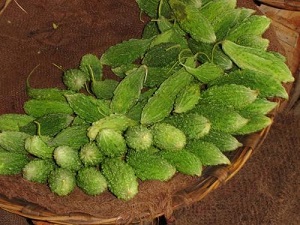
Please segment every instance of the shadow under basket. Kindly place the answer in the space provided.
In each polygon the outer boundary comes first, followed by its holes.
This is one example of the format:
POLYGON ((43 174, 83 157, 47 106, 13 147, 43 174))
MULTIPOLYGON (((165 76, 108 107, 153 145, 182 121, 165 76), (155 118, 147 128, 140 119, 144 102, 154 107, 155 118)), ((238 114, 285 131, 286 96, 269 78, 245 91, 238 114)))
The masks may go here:
MULTIPOLYGON (((271 127, 271 125, 261 131, 241 138, 240 139, 244 146, 234 151, 229 153, 228 157, 231 161, 231 165, 209 167, 205 168, 201 177, 195 178, 188 178, 179 190, 175 189, 161 194, 154 195, 155 201, 149 203, 145 203, 145 209, 135 213, 135 207, 130 202, 124 203, 128 210, 127 212, 120 211, 115 213, 115 216, 107 217, 99 216, 92 214, 74 211, 66 213, 62 211, 61 213, 53 212, 37 203, 29 202, 23 198, 19 198, 8 196, 0 195, 0 208, 15 214, 31 219, 34 225, 63 224, 67 225, 78 224, 84 225, 117 224, 158 224, 163 215, 167 220, 172 217, 172 212, 178 208, 188 206, 202 199, 220 186, 225 184, 229 180, 241 169, 254 152, 258 150, 260 146, 264 141, 271 127), (158 201, 161 204, 158 208, 156 204, 158 201)), ((282 44, 284 49, 289 51, 287 55, 287 62, 296 78, 299 61, 299 51, 298 40, 293 44, 282 43, 282 39, 278 39, 280 44, 282 44)), ((286 102, 280 99, 273 100, 279 103, 277 108, 269 115, 271 119, 275 119, 277 113, 285 108, 286 102)), ((273 14, 272 20, 275 21, 273 26, 275 33, 282 32, 282 35, 289 36, 284 29, 277 29, 285 24, 278 25, 276 21, 276 14, 273 14)), ((171 186, 186 176, 180 175, 176 175, 172 180, 170 184, 171 186)), ((293 92, 293 83, 285 86, 291 96, 293 92)), ((77 204, 89 204, 89 198, 81 200, 83 201, 77 204)), ((146 187, 147 181, 140 191, 147 191, 146 187)), ((112 204, 108 210, 118 210, 112 204)), ((278 17, 279 22, 283 19, 278 17)), ((268 12, 273 11, 270 8, 268 12)), ((290 29, 292 32, 296 30, 290 29)), ((72 197, 76 196, 75 193, 72 197)), ((156 185, 157 183, 151 184, 156 185)))

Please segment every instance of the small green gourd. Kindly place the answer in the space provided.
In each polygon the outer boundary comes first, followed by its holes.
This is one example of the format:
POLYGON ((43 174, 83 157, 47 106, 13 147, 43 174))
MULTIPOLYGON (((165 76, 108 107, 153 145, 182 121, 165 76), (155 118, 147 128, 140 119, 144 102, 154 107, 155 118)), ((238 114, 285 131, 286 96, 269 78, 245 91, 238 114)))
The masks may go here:
POLYGON ((102 163, 101 168, 102 173, 106 179, 107 180, 108 188, 116 197, 122 200, 127 201, 131 199, 135 196, 136 196, 138 192, 138 188, 139 184, 136 176, 134 171, 132 167, 124 161, 120 159, 112 158, 108 158, 102 163))
POLYGON ((153 136, 153 144, 160 149, 164 150, 175 151, 183 149, 186 144, 186 135, 180 130, 174 126, 171 125, 167 123, 157 123, 151 127, 152 132, 153 136))
POLYGON ((76 183, 78 187, 82 189, 85 193, 89 195, 94 196, 98 195, 104 192, 107 188, 107 182, 105 178, 101 172, 95 167, 84 167, 77 172, 76 179, 76 183))
POLYGON ((75 172, 71 171, 67 169, 58 167, 53 171, 50 174, 48 178, 48 181, 49 187, 51 191, 59 196, 66 196, 68 195, 75 189, 76 185, 76 176, 75 172))

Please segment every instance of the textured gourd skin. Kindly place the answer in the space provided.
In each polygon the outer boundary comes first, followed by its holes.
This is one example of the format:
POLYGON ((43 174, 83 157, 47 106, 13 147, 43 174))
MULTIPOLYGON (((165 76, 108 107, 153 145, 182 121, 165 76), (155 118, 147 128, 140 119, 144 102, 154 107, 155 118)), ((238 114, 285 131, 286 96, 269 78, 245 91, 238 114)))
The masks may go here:
POLYGON ((244 117, 248 119, 248 123, 247 124, 236 131, 233 133, 236 135, 243 135, 257 132, 270 125, 271 125, 272 121, 272 119, 266 115, 254 113, 254 114, 249 113, 245 112, 240 112, 244 117))
POLYGON ((56 148, 55 149, 53 153, 53 157, 57 165, 58 165, 62 168, 69 169, 67 170, 73 171, 77 171, 83 166, 81 161, 79 157, 78 150, 76 150, 68 146, 60 146, 56 148))
POLYGON ((0 150, 0 175, 8 175, 19 174, 22 170, 25 165, 29 162, 29 158, 26 155, 18 153, 12 152, 8 152, 4 150, 0 150))
POLYGON ((170 0, 169 3, 177 21, 178 21, 182 29, 191 35, 194 39, 208 43, 212 43, 216 41, 216 37, 214 31, 214 30, 208 19, 203 15, 199 9, 195 7, 195 5, 189 2, 182 3, 181 1, 175 0, 170 0), (201 23, 198 22, 201 21, 201 23))
POLYGON ((242 127, 247 124, 248 120, 241 115, 240 116, 239 112, 229 108, 223 107, 217 107, 213 105, 202 107, 200 106, 202 105, 197 105, 193 110, 193 112, 196 112, 205 117, 211 122, 211 128, 221 132, 229 133, 231 134, 242 127))
POLYGON ((176 98, 174 106, 174 112, 177 113, 182 113, 186 112, 190 110, 199 102, 200 96, 200 89, 199 84, 195 83, 191 83, 191 84, 186 86, 178 95, 176 98))
POLYGON ((91 89, 93 93, 96 97, 100 99, 104 99, 108 100, 112 98, 113 96, 113 92, 116 88, 119 83, 119 82, 113 79, 106 79, 104 80, 98 81, 96 80, 91 82, 91 89))
POLYGON ((56 168, 55 170, 51 172, 48 179, 48 183, 51 191, 59 196, 66 196, 70 194, 74 189, 76 185, 76 180, 75 173, 67 169, 63 168, 56 168))
POLYGON ((87 131, 88 125, 83 124, 85 125, 82 125, 70 126, 64 129, 60 132, 52 139, 48 141, 48 145, 53 147, 64 146, 68 146, 75 149, 79 149, 85 144, 89 142, 89 138, 87 136, 87 131))
POLYGON ((119 157, 123 155, 124 155, 127 150, 126 142, 125 139, 121 133, 117 130, 107 128, 100 131, 95 140, 100 150, 103 154, 104 155, 110 157, 119 157))
POLYGON ((161 84, 160 86, 144 107, 142 113, 140 122, 145 125, 154 123, 162 120, 169 115, 173 108, 173 106, 176 96, 184 87, 190 83, 193 79, 192 75, 187 72, 183 69, 182 69, 172 75, 161 84))
POLYGON ((59 113, 54 113, 52 114, 47 114, 41 117, 35 119, 29 123, 19 128, 20 131, 33 135, 37 134, 37 130, 38 131, 40 135, 53 137, 57 134, 63 129, 67 127, 72 123, 74 118, 73 116, 69 114, 59 113))
POLYGON ((188 144, 185 149, 196 155, 204 166, 214 165, 225 164, 230 164, 230 160, 221 152, 219 148, 215 147, 217 146, 213 144, 212 143, 200 140, 193 140, 188 143, 188 144))
POLYGON ((233 84, 242 85, 258 91, 258 97, 262 98, 279 97, 286 99, 288 98, 288 94, 286 90, 279 81, 275 78, 267 74, 256 71, 246 69, 244 70, 237 70, 230 73, 215 80, 210 84, 213 85, 218 85, 218 86, 226 84, 233 84))
POLYGON ((111 192, 118 198, 124 200, 128 200, 133 198, 138 192, 138 183, 137 178, 134 171, 132 167, 123 161, 124 160, 113 158, 109 158, 104 161, 104 162, 101 167, 102 168, 102 172, 107 181, 108 187, 111 192))
POLYGON ((207 84, 223 75, 224 73, 223 69, 219 66, 216 64, 208 62, 206 62, 195 68, 186 66, 184 64, 185 69, 190 73, 199 81, 202 83, 207 84))
POLYGON ((110 128, 108 129, 113 129, 121 131, 125 131, 128 127, 133 126, 137 124, 137 121, 133 120, 130 118, 122 114, 112 114, 95 122, 87 129, 87 134, 86 134, 90 140, 95 140, 96 137, 99 132, 103 129, 110 128))
POLYGON ((253 114, 258 114, 265 115, 269 113, 273 110, 278 106, 278 103, 276 102, 271 101, 264 98, 259 98, 253 102, 240 110, 240 112, 242 115, 253 114))
POLYGON ((37 159, 32 160, 23 167, 22 172, 22 176, 27 180, 34 182, 42 183, 46 184, 48 179, 49 174, 57 167, 54 162, 53 160, 49 160, 49 159, 46 160, 37 158, 37 159))
POLYGON ((89 80, 99 81, 103 79, 103 67, 99 59, 96 55, 90 54, 89 53, 87 54, 82 56, 80 63, 79 68, 89 76, 89 80))
POLYGON ((4 131, 0 133, 0 147, 1 147, 7 151, 12 152, 24 154, 27 154, 27 152, 25 148, 25 142, 28 137, 30 137, 30 135, 26 133, 17 131, 4 131))
POLYGON ((95 142, 90 142, 81 147, 81 148, 79 151, 79 157, 82 162, 84 166, 97 166, 103 161, 104 157, 103 152, 102 154, 100 150, 97 146, 95 142))
POLYGON ((226 107, 234 109, 238 109, 242 108, 256 100, 257 97, 259 92, 257 90, 253 90, 242 85, 230 84, 226 84, 218 86, 213 86, 210 88, 202 92, 201 96, 201 100, 198 102, 202 105, 217 105, 220 107, 226 107))
POLYGON ((132 71, 121 81, 120 82, 114 91, 113 97, 111 102, 110 105, 111 108, 113 113, 125 114, 138 100, 139 99, 144 82, 147 71, 147 68, 144 66, 142 66, 132 71))
POLYGON ((269 27, 271 23, 271 19, 265 16, 259 15, 251 15, 233 29, 231 29, 226 37, 226 39, 234 42, 238 40, 241 37, 249 35, 253 35, 261 37, 269 27))
POLYGON ((76 183, 78 187, 79 187, 86 193, 93 196, 98 195, 105 191, 107 188, 107 182, 105 178, 99 170, 95 167, 85 167, 81 169, 77 172, 76 179, 76 183))
POLYGON ((25 147, 27 151, 33 155, 42 159, 52 159, 53 155, 54 147, 50 147, 40 136, 36 135, 35 135, 27 138, 25 142, 25 147))
POLYGON ((187 113, 183 114, 173 115, 165 119, 164 122, 165 122, 174 126, 181 130, 185 134, 187 138, 192 139, 197 139, 202 137, 209 133, 211 126, 211 122, 205 117, 197 113, 187 113))
POLYGON ((157 123, 152 127, 153 139, 153 144, 160 149, 165 150, 175 151, 183 149, 186 143, 186 135, 180 130, 174 126, 171 125, 166 123, 157 123))
POLYGON ((199 158, 192 153, 186 150, 181 150, 179 151, 161 151, 160 155, 172 165, 176 168, 177 171, 182 173, 185 174, 193 176, 200 176, 202 173, 202 164, 199 158))
POLYGON ((73 109, 74 113, 86 121, 91 123, 100 119, 110 114, 109 106, 100 100, 97 100, 94 98, 81 93, 75 93, 77 94, 67 95, 66 94, 66 98, 71 108, 73 109))
POLYGON ((35 118, 31 116, 24 114, 16 114, 10 113, 12 114, 4 114, 0 115, 0 131, 20 131, 20 127, 23 127, 31 123, 35 118))
POLYGON ((280 58, 271 53, 260 49, 249 47, 239 45, 229 40, 222 41, 222 47, 225 53, 242 69, 248 69, 268 74, 276 79, 281 82, 293 82, 294 78, 290 70, 285 62, 280 58))
POLYGON ((175 174, 176 170, 177 169, 166 160, 161 157, 160 155, 156 154, 149 153, 148 151, 140 151, 138 152, 132 152, 128 155, 127 160, 128 164, 134 169, 135 173, 139 179, 144 180, 155 180, 166 181, 170 179, 175 174))
POLYGON ((29 115, 36 118, 41 117, 47 114, 58 113, 72 114, 73 112, 72 108, 71 108, 67 102, 51 100, 44 100, 30 99, 24 103, 24 111, 29 115))
POLYGON ((89 79, 89 78, 88 74, 85 73, 79 69, 71 69, 64 71, 63 78, 63 82, 68 89, 72 91, 78 91, 83 88, 85 84, 89 79))
POLYGON ((178 56, 181 50, 182 50, 181 46, 172 42, 166 42, 168 43, 163 42, 158 44, 157 44, 150 48, 144 56, 143 59, 142 63, 148 67, 166 67, 171 66, 178 60, 178 56))
POLYGON ((153 143, 153 136, 151 130, 146 127, 141 125, 142 126, 137 126, 129 127, 126 132, 124 136, 125 136, 126 143, 128 146, 128 147, 136 150, 139 151, 145 150, 151 147, 153 143))
POLYGON ((101 56, 100 60, 101 64, 106 65, 113 66, 115 67, 124 65, 129 64, 140 58, 145 52, 146 50, 149 46, 151 42, 151 39, 131 39, 115 45, 107 49, 105 53, 101 56))
POLYGON ((206 135, 201 138, 201 140, 206 141, 212 143, 217 147, 223 152, 236 150, 237 148, 242 146, 243 144, 237 140, 234 136, 228 133, 218 131, 214 130, 210 130, 210 132, 206 135))
POLYGON ((66 101, 65 96, 65 94, 73 94, 74 92, 75 91, 61 89, 55 88, 32 88, 28 86, 27 85, 26 92, 27 96, 32 99, 43 100, 53 100, 65 102, 66 101))

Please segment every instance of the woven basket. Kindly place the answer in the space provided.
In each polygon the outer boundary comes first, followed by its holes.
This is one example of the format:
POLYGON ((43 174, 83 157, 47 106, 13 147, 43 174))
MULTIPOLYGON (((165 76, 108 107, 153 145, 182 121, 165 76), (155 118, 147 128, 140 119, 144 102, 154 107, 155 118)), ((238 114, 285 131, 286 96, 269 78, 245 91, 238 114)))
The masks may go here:
MULTIPOLYGON (((251 156, 259 147, 263 142, 268 133, 271 125, 260 132, 246 136, 241 139, 244 145, 243 147, 236 150, 228 155, 232 163, 231 165, 210 167, 205 168, 201 177, 196 180, 192 185, 187 187, 172 194, 170 204, 166 209, 154 214, 149 209, 145 209, 138 217, 133 218, 122 215, 110 218, 102 218, 86 213, 76 213, 62 214, 54 213, 42 207, 38 204, 29 202, 23 199, 13 198, 0 195, 0 208, 13 213, 31 219, 35 225, 49 225, 64 224, 68 225, 77 224, 98 224, 96 225, 105 224, 159 224, 158 219, 164 216, 168 219, 171 215, 173 210, 189 205, 201 200, 211 192, 231 179, 244 165, 251 156)), ((288 64, 295 77, 298 78, 298 68, 300 59, 299 36, 300 31, 296 24, 293 28, 293 23, 291 18, 296 18, 300 19, 300 12, 293 12, 274 8, 262 5, 259 10, 268 16, 273 20, 273 28, 279 42, 285 50, 288 64)), ((279 103, 277 108, 270 114, 270 118, 274 119, 277 113, 284 109, 288 103, 279 99, 274 99, 279 103)), ((288 84, 286 88, 292 99, 297 90, 292 84, 288 84)))

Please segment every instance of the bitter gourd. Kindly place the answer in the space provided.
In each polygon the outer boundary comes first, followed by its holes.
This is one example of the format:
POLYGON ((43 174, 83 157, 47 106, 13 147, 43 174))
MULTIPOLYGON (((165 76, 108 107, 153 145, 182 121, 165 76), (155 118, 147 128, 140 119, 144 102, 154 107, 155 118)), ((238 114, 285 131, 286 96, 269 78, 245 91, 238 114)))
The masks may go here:
POLYGON ((238 45, 231 41, 227 40, 222 42, 222 47, 225 52, 240 68, 244 69, 248 69, 264 73, 277 79, 281 82, 293 82, 294 78, 288 66, 282 60, 275 56, 270 52, 255 48, 238 45))
POLYGON ((186 150, 181 150, 179 151, 164 151, 160 152, 160 155, 172 165, 176 168, 177 171, 182 173, 185 174, 193 176, 200 176, 202 173, 202 164, 200 160, 197 156, 190 152, 186 150))
POLYGON ((106 128, 107 129, 102 129, 98 134, 95 141, 96 141, 97 145, 100 149, 100 150, 103 154, 104 155, 110 157, 120 157, 124 155, 127 149, 126 142, 121 132, 117 130, 106 128))
POLYGON ((93 196, 98 195, 105 191, 107 188, 107 183, 105 178, 102 174, 97 168, 93 167, 84 167, 77 172, 76 178, 76 182, 77 186, 81 188, 86 194, 91 195, 93 196))
POLYGON ((167 123, 157 123, 151 127, 152 132, 153 136, 153 144, 157 147, 163 150, 167 150, 174 151, 183 149, 186 143, 186 137, 184 133, 180 130, 174 126, 171 125, 167 123))
POLYGON ((114 158, 108 158, 101 164, 102 173, 104 176, 106 178, 109 190, 118 198, 126 201, 132 199, 138 192, 138 188, 139 184, 137 178, 133 169, 130 165, 124 162, 123 160, 114 158))
POLYGON ((22 154, 13 152, 1 151, 0 152, 0 175, 10 175, 17 174, 21 173, 24 166, 30 161, 27 155, 22 154))
POLYGON ((173 176, 176 172, 176 168, 169 163, 159 155, 150 153, 146 151, 140 151, 136 152, 130 152, 130 153, 126 158, 128 164, 133 168, 135 173, 138 178, 144 181, 147 180, 155 180, 166 181, 173 177, 173 176))

